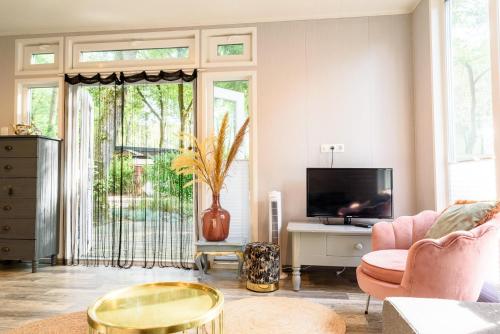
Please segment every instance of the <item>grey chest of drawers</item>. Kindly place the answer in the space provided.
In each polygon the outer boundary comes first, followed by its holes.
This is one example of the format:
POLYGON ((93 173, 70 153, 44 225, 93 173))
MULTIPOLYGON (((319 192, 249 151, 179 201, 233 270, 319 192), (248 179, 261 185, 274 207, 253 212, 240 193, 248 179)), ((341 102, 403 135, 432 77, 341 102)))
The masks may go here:
POLYGON ((25 260, 32 261, 32 271, 37 272, 39 258, 51 258, 51 264, 55 264, 58 247, 59 209, 60 141, 40 136, 0 136, 0 260, 25 260))

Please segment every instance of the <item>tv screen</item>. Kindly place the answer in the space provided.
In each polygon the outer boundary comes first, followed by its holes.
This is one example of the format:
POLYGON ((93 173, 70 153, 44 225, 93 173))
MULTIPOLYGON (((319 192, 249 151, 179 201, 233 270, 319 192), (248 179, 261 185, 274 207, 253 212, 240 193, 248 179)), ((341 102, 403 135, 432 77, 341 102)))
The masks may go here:
POLYGON ((392 183, 392 168, 307 168, 307 217, 324 217, 345 218, 349 217, 360 218, 393 218, 392 183))

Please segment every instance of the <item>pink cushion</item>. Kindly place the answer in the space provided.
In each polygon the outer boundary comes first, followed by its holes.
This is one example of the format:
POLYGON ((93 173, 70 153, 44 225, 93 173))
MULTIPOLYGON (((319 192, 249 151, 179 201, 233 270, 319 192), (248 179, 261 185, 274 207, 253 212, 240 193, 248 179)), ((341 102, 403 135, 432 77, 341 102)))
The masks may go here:
POLYGON ((396 284, 400 284, 405 270, 408 250, 398 249, 391 249, 387 250, 382 250, 374 251, 364 255, 362 258, 361 267, 362 271, 367 275, 382 281, 396 284))

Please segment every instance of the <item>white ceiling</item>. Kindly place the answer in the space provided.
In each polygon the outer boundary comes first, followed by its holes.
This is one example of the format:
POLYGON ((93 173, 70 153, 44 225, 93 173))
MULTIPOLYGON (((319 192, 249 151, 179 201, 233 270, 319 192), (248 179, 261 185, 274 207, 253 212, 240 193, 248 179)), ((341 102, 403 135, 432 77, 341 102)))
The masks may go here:
POLYGON ((0 0, 0 35, 12 35, 129 29, 154 28, 163 28, 276 21, 366 16, 400 14, 411 12, 420 0, 0 0))

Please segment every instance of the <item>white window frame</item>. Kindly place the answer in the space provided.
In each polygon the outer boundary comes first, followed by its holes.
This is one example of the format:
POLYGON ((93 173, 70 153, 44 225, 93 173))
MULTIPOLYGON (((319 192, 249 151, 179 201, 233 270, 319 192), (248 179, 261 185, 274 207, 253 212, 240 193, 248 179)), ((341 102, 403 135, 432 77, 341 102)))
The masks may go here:
MULTIPOLYGON (((256 71, 229 71, 225 72, 204 72, 200 73, 198 92, 200 99, 198 105, 197 119, 199 120, 197 131, 198 138, 206 138, 211 134, 213 127, 213 89, 215 81, 225 81, 248 80, 249 91, 248 96, 250 122, 249 129, 249 168, 250 212, 249 241, 254 241, 258 240, 258 189, 257 136, 257 75, 256 71)), ((201 185, 199 189, 198 207, 199 213, 210 205, 211 197, 210 192, 207 186, 201 185)))
POLYGON ((47 38, 17 39, 15 42, 15 75, 31 75, 35 74, 46 75, 63 74, 63 49, 64 45, 63 41, 63 37, 49 37, 47 38), (54 64, 31 64, 32 55, 41 53, 50 53, 54 54, 54 64))
POLYGON ((257 66, 257 31, 256 27, 243 27, 241 28, 210 29, 202 30, 202 67, 210 68, 211 67, 227 67, 250 66, 257 66), (219 45, 228 45, 230 44, 243 44, 244 50, 243 55, 229 55, 221 56, 216 52, 219 45))
POLYGON ((31 120, 29 108, 30 103, 29 98, 29 88, 46 87, 58 87, 57 115, 58 117, 58 138, 64 138, 64 78, 60 77, 48 77, 46 78, 41 78, 19 79, 15 80, 15 120, 16 124, 31 124, 31 120))
POLYGON ((199 64, 199 54, 198 50, 199 38, 199 30, 187 30, 181 31, 139 33, 123 34, 76 36, 66 38, 66 73, 96 72, 109 71, 132 71, 147 68, 148 70, 191 69, 197 68, 199 64), (189 58, 183 58, 140 60, 128 60, 93 62, 80 62, 80 52, 85 51, 127 50, 157 48, 173 48, 176 47, 189 47, 189 58))

